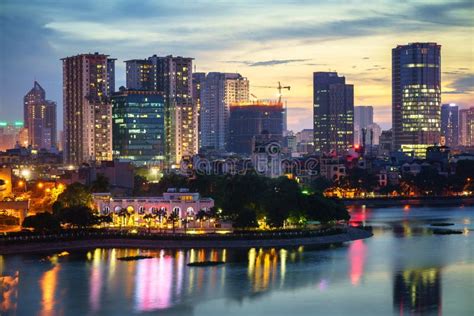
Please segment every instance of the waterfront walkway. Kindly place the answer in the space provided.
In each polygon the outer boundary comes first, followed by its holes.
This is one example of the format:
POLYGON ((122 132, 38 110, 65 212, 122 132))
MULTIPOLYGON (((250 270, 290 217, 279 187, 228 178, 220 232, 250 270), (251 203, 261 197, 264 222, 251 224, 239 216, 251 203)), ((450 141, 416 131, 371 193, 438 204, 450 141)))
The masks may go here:
POLYGON ((215 236, 208 238, 202 236, 196 237, 176 238, 169 236, 157 239, 149 238, 140 238, 140 236, 134 236, 133 238, 116 236, 112 237, 102 238, 98 236, 94 238, 81 238, 78 240, 58 240, 44 241, 38 240, 27 242, 23 241, 17 242, 3 242, 0 245, 0 254, 34 253, 47 252, 56 252, 81 249, 108 248, 141 248, 145 249, 208 248, 261 248, 311 246, 322 246, 347 242, 371 237, 372 233, 368 231, 356 228, 348 227, 337 233, 324 235, 318 234, 313 235, 294 232, 282 234, 258 234, 260 233, 228 236, 215 236))

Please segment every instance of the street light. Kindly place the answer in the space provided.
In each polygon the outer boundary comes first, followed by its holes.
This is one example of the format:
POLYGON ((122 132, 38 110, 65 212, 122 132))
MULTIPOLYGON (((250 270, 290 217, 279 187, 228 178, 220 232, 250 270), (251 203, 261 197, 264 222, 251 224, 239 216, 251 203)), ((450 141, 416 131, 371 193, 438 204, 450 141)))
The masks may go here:
POLYGON ((27 180, 31 175, 31 171, 28 169, 22 169, 21 172, 20 172, 23 177, 27 180))

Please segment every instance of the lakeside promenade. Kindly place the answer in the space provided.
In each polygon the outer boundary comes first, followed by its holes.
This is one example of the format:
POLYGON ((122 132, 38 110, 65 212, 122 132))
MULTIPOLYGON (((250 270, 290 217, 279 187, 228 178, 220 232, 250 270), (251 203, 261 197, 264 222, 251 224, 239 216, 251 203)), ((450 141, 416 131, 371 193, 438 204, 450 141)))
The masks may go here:
POLYGON ((163 238, 153 239, 151 235, 144 239, 139 236, 116 237, 112 238, 90 237, 84 236, 78 240, 60 240, 42 241, 40 240, 9 243, 3 242, 0 245, 0 255, 4 255, 26 253, 33 253, 56 252, 74 250, 84 250, 98 248, 130 248, 159 249, 214 248, 262 248, 285 247, 314 246, 323 246, 342 243, 371 237, 373 234, 369 231, 351 227, 346 227, 338 233, 323 235, 313 235, 293 233, 266 235, 257 233, 245 236, 240 235, 232 236, 212 236, 212 238, 208 238, 201 236, 181 238, 173 238, 173 236, 159 236, 163 238))

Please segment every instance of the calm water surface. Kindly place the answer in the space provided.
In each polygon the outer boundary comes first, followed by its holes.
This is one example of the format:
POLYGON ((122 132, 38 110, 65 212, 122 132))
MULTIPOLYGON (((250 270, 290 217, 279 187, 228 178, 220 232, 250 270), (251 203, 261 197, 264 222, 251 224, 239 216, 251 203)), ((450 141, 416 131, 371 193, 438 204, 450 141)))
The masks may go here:
POLYGON ((360 315, 474 315, 474 208, 408 208, 352 209, 352 216, 355 221, 374 227, 374 237, 349 243, 341 247, 322 250, 296 249, 253 249, 249 251, 215 250, 150 251, 134 249, 96 249, 91 251, 75 252, 63 257, 52 256, 50 260, 38 255, 0 256, 0 315, 122 315, 145 314, 172 315, 360 315), (462 235, 433 235, 431 223, 447 222, 456 224, 448 228, 464 231, 462 235), (222 260, 228 263, 222 266, 201 268, 186 267, 186 263, 199 260, 222 260), (156 258, 130 262, 116 261, 117 257, 140 254, 150 254, 156 258))

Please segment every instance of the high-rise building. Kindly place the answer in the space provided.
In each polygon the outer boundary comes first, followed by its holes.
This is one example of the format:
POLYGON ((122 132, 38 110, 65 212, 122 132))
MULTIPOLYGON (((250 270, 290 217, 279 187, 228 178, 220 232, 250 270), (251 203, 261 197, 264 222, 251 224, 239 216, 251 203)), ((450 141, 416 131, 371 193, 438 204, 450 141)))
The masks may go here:
POLYGON ((150 60, 144 59, 134 59, 125 61, 126 65, 126 85, 127 89, 142 90, 154 90, 152 71, 153 71, 153 66, 150 60))
POLYGON ((452 103, 450 104, 443 104, 441 108, 441 136, 443 141, 445 145, 450 147, 459 145, 458 144, 459 120, 459 113, 458 106, 452 103))
POLYGON ((354 86, 345 83, 345 77, 339 75, 335 72, 314 72, 313 77, 314 103, 313 117, 314 133, 314 142, 315 150, 328 153, 333 152, 339 153, 343 152, 353 145, 354 117, 354 86))
POLYGON ((112 115, 113 147, 114 157, 124 159, 128 159, 137 165, 162 165, 165 158, 165 140, 164 99, 162 95, 156 91, 130 90, 122 89, 112 96, 112 115))
POLYGON ((201 98, 201 92, 203 89, 206 77, 206 74, 202 72, 194 72, 192 76, 193 94, 193 100, 194 106, 198 115, 198 146, 199 150, 202 146, 201 127, 201 107, 202 103, 201 98))
POLYGON ((16 146, 20 146, 24 147, 28 146, 28 138, 27 131, 24 127, 23 122, 19 121, 12 122, 0 121, 0 151, 2 151, 13 148, 16 146))
POLYGON ((228 132, 229 128, 228 124, 230 107, 231 103, 248 102, 249 98, 249 83, 247 79, 236 73, 226 73, 212 72, 207 74, 202 86, 200 98, 201 103, 200 120, 200 142, 202 147, 220 150, 224 150, 228 139, 228 132))
POLYGON ((127 87, 130 88, 134 87, 141 90, 151 90, 161 92, 164 98, 165 106, 166 159, 169 164, 179 163, 183 156, 191 156, 198 152, 198 114, 193 99, 192 72, 192 62, 193 58, 188 58, 179 56, 175 57, 171 56, 161 57, 154 55, 143 61, 135 60, 127 61, 127 87))
POLYGON ((45 90, 41 87, 39 83, 35 81, 32 89, 24 96, 24 125, 28 131, 28 142, 32 147, 34 149, 46 149, 57 148, 56 116, 56 103, 45 99, 45 90))
POLYGON ((392 115, 394 143, 395 149, 400 149, 405 152, 412 152, 415 156, 424 157, 428 146, 439 143, 440 137, 441 80, 440 57, 441 46, 434 43, 414 43, 406 45, 400 45, 392 50, 392 115))
POLYGON ((366 131, 369 125, 373 124, 373 106, 355 106, 354 109, 354 144, 358 145, 362 143, 361 138, 363 134, 362 131, 364 128, 366 131))
POLYGON ((371 124, 373 124, 373 107, 371 106, 355 106, 354 109, 354 124, 355 126, 359 126, 360 128, 364 128, 371 124))
POLYGON ((265 101, 255 101, 253 102, 245 102, 233 104, 230 107, 229 130, 229 141, 227 147, 227 151, 249 155, 252 153, 254 147, 255 139, 264 133, 266 139, 275 139, 281 141, 283 134, 282 125, 283 117, 283 107, 281 102, 265 101))
POLYGON ((459 110, 459 144, 465 146, 474 146, 474 107, 459 110))
POLYGON ((111 124, 112 112, 110 97, 111 90, 114 86, 114 60, 103 54, 96 53, 92 54, 84 54, 63 58, 63 96, 64 118, 64 163, 77 165, 84 162, 108 160, 112 160, 112 128, 111 124))

